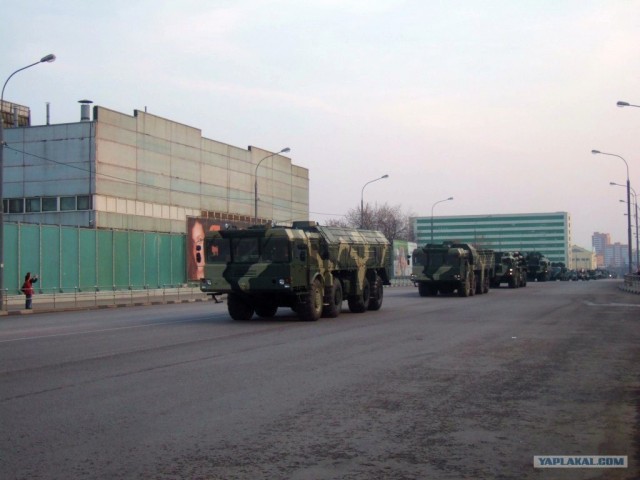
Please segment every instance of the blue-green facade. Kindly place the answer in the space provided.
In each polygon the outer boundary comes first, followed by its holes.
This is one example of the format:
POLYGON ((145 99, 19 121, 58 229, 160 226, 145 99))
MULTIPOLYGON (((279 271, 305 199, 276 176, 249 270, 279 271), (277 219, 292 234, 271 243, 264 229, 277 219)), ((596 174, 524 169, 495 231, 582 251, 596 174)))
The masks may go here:
POLYGON ((418 217, 414 219, 414 228, 418 245, 429 243, 441 243, 446 240, 473 244, 480 248, 487 248, 499 251, 519 251, 523 252, 538 251, 544 253, 552 262, 563 262, 570 266, 570 251, 571 239, 570 216, 565 212, 556 212, 552 213, 505 214, 485 215, 418 217))
POLYGON ((42 293, 107 290, 150 289, 180 286, 186 284, 186 235, 155 232, 122 231, 51 225, 20 224, 10 223, 5 225, 4 233, 5 259, 5 273, 4 284, 8 294, 19 294, 25 273, 39 274, 40 280, 35 287, 42 293))

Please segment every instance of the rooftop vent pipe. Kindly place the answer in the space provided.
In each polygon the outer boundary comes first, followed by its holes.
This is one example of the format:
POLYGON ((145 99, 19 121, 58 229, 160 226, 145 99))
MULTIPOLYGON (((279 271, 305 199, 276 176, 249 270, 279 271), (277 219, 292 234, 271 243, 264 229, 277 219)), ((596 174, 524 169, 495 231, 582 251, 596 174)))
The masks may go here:
POLYGON ((89 121, 91 120, 90 115, 90 106, 93 102, 90 100, 85 100, 81 100, 77 102, 81 104, 81 121, 86 122, 84 121, 89 121))

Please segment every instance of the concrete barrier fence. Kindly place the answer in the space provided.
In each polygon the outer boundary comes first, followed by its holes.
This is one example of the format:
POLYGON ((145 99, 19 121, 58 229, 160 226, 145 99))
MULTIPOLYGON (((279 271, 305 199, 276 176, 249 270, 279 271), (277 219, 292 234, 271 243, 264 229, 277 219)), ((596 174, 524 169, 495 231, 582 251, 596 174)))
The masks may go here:
MULTIPOLYGON (((184 303, 198 301, 208 301, 213 299, 202 293, 197 286, 163 286, 162 288, 122 287, 115 286, 111 289, 105 289, 95 288, 90 291, 81 290, 76 288, 73 292, 61 292, 55 289, 36 289, 36 293, 33 297, 33 311, 67 310, 108 307, 178 303, 184 303)), ((9 294, 5 292, 3 313, 31 313, 25 307, 25 295, 9 294)))

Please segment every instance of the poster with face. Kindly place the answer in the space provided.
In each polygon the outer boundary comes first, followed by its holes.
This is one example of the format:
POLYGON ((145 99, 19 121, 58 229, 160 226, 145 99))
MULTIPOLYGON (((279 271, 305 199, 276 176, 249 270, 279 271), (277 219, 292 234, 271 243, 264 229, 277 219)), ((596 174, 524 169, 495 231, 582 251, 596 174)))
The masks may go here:
POLYGON ((205 236, 208 231, 217 231, 232 228, 244 228, 248 225, 243 222, 236 222, 232 223, 224 220, 217 220, 199 217, 187 217, 187 234, 186 239, 187 257, 187 281, 198 281, 204 277, 204 265, 205 261, 204 254, 204 242, 205 236))

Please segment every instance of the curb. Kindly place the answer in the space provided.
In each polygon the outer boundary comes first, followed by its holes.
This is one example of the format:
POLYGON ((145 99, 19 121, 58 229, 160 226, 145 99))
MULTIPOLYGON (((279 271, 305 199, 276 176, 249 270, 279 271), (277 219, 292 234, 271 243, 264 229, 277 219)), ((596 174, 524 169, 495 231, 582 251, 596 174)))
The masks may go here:
POLYGON ((52 313, 65 312, 80 311, 97 310, 117 308, 138 307, 160 305, 168 305, 183 304, 201 302, 213 302, 213 298, 204 299, 200 298, 198 299, 194 299, 172 300, 138 303, 93 305, 81 306, 71 306, 55 308, 43 307, 45 308, 35 308, 31 310, 22 309, 14 310, 0 311, 0 316, 16 316, 46 313, 52 313))

